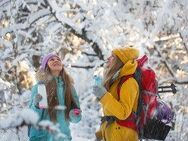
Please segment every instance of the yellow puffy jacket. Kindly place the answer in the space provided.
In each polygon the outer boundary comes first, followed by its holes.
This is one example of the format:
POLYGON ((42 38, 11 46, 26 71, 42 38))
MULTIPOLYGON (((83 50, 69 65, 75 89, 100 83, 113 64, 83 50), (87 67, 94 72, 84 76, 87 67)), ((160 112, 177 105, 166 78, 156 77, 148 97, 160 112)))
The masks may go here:
MULTIPOLYGON (((104 116, 114 116, 121 120, 125 119, 130 115, 132 111, 136 111, 137 109, 138 100, 139 92, 139 88, 138 84, 135 79, 131 77, 123 83, 120 90, 120 95, 119 100, 118 102, 117 86, 122 76, 126 76, 132 74, 136 71, 137 63, 136 61, 130 60, 124 64, 124 65, 120 72, 119 76, 118 77, 111 86, 109 91, 105 93, 105 95, 100 99, 100 103, 102 104, 104 116)), ((138 135, 136 131, 132 129, 118 125, 116 122, 114 122, 106 127, 107 122, 103 122, 101 126, 100 131, 102 135, 103 140, 108 141, 137 141, 138 139, 138 135)))

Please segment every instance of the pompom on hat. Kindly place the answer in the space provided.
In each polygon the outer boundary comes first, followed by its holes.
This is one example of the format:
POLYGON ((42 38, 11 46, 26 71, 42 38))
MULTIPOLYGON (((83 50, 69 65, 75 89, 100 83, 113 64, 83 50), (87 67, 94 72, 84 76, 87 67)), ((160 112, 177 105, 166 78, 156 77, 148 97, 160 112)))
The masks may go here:
POLYGON ((40 68, 41 70, 45 70, 48 60, 53 57, 58 57, 59 59, 59 56, 53 53, 49 53, 49 54, 43 57, 40 68))
POLYGON ((112 53, 115 55, 125 64, 127 61, 137 59, 139 56, 139 50, 135 48, 131 47, 124 47, 120 48, 117 48, 112 50, 112 53))

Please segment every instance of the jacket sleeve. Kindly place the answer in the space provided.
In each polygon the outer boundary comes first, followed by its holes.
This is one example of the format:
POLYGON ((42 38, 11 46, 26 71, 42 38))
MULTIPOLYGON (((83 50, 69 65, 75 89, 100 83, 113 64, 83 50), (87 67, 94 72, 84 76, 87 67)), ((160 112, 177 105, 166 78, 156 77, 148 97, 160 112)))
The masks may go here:
POLYGON ((41 114, 42 116, 42 109, 37 108, 34 103, 34 100, 38 92, 38 85, 37 84, 33 86, 31 92, 31 97, 29 103, 29 108, 36 112, 40 118, 41 114))
POLYGON ((138 100, 138 96, 139 88, 137 83, 135 79, 134 78, 130 78, 122 84, 120 91, 120 97, 119 101, 112 96, 111 93, 107 92, 105 94, 101 99, 100 101, 103 106, 104 110, 104 111, 109 111, 106 113, 105 114, 109 116, 114 116, 121 120, 127 119, 129 115, 130 115, 133 110, 134 105, 136 100, 138 100))
MULTIPOLYGON (((72 108, 69 113, 70 121, 74 123, 76 123, 80 121, 82 116, 81 113, 81 111, 79 115, 74 115, 73 110, 72 108)), ((73 93, 72 94, 73 98, 76 103, 78 109, 80 109, 80 106, 79 99, 76 92, 75 88, 73 88, 73 93)))

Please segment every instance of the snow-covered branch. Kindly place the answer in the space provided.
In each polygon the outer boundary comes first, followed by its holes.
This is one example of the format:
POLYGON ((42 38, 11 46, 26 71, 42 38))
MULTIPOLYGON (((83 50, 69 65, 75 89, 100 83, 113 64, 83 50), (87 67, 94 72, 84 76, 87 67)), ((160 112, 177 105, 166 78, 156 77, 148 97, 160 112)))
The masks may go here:
POLYGON ((79 33, 74 29, 75 28, 70 25, 72 24, 68 24, 70 23, 65 21, 67 20, 63 21, 60 21, 62 20, 57 17, 55 9, 53 9, 53 8, 50 4, 48 0, 44 0, 47 6, 49 6, 51 14, 55 17, 55 19, 59 22, 65 27, 69 29, 69 31, 78 37, 89 43, 93 43, 92 44, 91 48, 92 47, 94 51, 97 55, 99 58, 99 59, 104 60, 104 59, 101 49, 99 47, 98 43, 97 43, 91 39, 88 38, 90 37, 88 37, 85 29, 84 27, 81 31, 81 33, 79 33))
POLYGON ((9 115, 8 118, 1 120, 0 125, 0 129, 2 130, 6 130, 14 128, 18 129, 23 127, 24 126, 33 126, 38 129, 42 129, 47 131, 51 133, 52 134, 54 134, 56 138, 60 138, 62 139, 66 138, 66 135, 62 133, 61 132, 58 125, 56 125, 53 123, 47 120, 43 120, 38 122, 39 118, 37 113, 30 109, 23 109, 22 111, 17 113, 13 115, 9 115))

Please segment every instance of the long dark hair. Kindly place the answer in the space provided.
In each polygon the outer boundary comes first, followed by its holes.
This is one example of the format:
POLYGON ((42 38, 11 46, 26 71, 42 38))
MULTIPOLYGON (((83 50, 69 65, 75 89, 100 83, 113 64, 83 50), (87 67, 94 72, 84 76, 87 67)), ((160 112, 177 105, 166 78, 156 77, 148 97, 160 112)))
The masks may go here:
MULTIPOLYGON (((62 70, 60 72, 60 77, 64 82, 65 104, 66 108, 65 113, 65 118, 68 119, 69 119, 69 113, 71 109, 76 108, 78 107, 75 102, 72 95, 73 91, 73 80, 68 74, 63 67, 62 70)), ((53 79, 52 79, 46 83, 47 96, 48 102, 48 107, 49 105, 48 111, 50 118, 52 121, 56 121, 56 112, 55 108, 59 103, 58 104, 57 89, 57 85, 55 80, 53 79)), ((46 70, 49 72, 49 67, 47 66, 46 70)))

